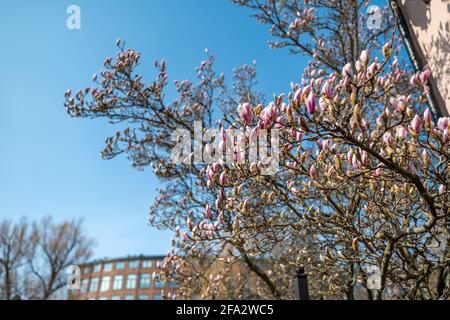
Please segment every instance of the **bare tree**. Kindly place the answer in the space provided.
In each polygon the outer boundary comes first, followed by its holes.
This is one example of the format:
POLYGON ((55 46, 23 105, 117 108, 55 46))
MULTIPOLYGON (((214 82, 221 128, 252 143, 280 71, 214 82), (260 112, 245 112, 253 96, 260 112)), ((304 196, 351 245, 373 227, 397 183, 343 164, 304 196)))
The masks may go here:
POLYGON ((0 257, 2 282, 0 289, 0 298, 8 300, 17 295, 27 299, 34 299, 41 300, 63 298, 65 293, 61 290, 66 284, 68 275, 66 271, 69 266, 87 261, 92 255, 93 240, 83 234, 81 220, 74 220, 55 223, 49 216, 40 221, 30 224, 24 219, 16 224, 10 221, 3 221, 0 225, 0 257))
POLYGON ((9 220, 5 220, 0 223, 0 274, 1 278, 0 287, 0 298, 8 300, 18 293, 19 281, 19 271, 26 262, 31 250, 32 244, 30 241, 30 226, 23 218, 19 223, 15 224, 9 220))

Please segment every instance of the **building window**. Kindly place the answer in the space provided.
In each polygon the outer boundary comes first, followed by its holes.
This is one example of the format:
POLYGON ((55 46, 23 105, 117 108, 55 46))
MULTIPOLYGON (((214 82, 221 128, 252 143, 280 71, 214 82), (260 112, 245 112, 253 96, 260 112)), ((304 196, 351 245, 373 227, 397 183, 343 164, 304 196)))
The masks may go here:
POLYGON ((135 289, 136 287, 136 274, 131 274, 127 275, 126 289, 135 289))
POLYGON ((81 283, 81 289, 80 287, 81 293, 86 293, 88 290, 89 283, 89 279, 83 279, 81 283))
POLYGON ((96 292, 98 289, 98 283, 99 279, 96 277, 94 278, 92 278, 91 281, 89 291, 92 292, 96 292))
POLYGON ((113 295, 111 298, 111 300, 121 300, 120 296, 118 295, 113 295))
POLYGON ((101 264, 98 264, 94 266, 93 271, 95 273, 102 271, 101 270, 101 264))
POLYGON ((108 300, 108 298, 103 296, 101 298, 100 296, 98 300, 108 300))
POLYGON ((129 269, 136 269, 137 267, 138 262, 136 261, 129 261, 128 265, 129 269))
POLYGON ((103 271, 111 271, 112 269, 112 263, 106 263, 104 266, 103 271))
POLYGON ((158 260, 156 263, 156 267, 159 268, 160 268, 161 264, 161 261, 158 260))
POLYGON ((90 271, 90 267, 85 267, 83 270, 83 274, 88 274, 90 271))
POLYGON ((164 282, 159 280, 154 282, 154 287, 157 288, 163 288, 164 286, 164 282))
POLYGON ((113 286, 113 290, 121 290, 123 285, 123 275, 117 275, 115 276, 114 277, 113 286))
POLYGON ((124 298, 124 300, 134 300, 134 295, 125 295, 124 298))
POLYGON ((138 297, 139 300, 148 300, 149 298, 150 297, 146 294, 140 294, 138 297))
POLYGON ((103 277, 101 282, 100 291, 104 292, 109 290, 110 286, 110 278, 112 277, 108 276, 104 276, 106 277, 103 277))
POLYGON ((140 278, 140 288, 144 289, 149 288, 150 288, 151 275, 149 274, 142 274, 140 278))
POLYGON ((162 300, 162 295, 160 294, 154 294, 153 296, 153 300, 162 300))
POLYGON ((116 270, 120 270, 124 269, 124 262, 117 262, 116 265, 116 270))
POLYGON ((170 288, 175 288, 176 286, 176 282, 174 281, 170 281, 168 284, 170 288))
POLYGON ((152 264, 152 261, 150 260, 145 260, 143 261, 142 262, 142 268, 151 268, 152 264))

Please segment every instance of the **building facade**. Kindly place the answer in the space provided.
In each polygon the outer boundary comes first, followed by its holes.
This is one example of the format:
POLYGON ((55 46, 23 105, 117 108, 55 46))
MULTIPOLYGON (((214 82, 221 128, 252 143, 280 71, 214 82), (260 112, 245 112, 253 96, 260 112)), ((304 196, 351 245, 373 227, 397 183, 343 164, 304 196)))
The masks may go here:
POLYGON ((71 300, 160 300, 170 298, 170 294, 175 285, 172 283, 166 283, 159 281, 156 275, 164 256, 142 256, 131 256, 123 258, 98 260, 86 264, 80 265, 80 289, 69 290, 68 297, 71 300))
POLYGON ((428 66, 431 72, 430 85, 435 98, 439 115, 447 117, 450 113, 450 0, 396 0, 406 20, 408 31, 412 39, 412 44, 419 60, 422 66, 428 66))

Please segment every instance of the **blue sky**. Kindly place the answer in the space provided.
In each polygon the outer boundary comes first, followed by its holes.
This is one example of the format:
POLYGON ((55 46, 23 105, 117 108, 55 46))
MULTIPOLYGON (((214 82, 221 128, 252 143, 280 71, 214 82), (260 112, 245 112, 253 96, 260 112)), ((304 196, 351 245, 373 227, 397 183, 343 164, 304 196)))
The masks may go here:
POLYGON ((217 56, 216 69, 230 76, 233 67, 256 60, 260 79, 259 89, 270 95, 275 92, 288 91, 290 80, 298 80, 305 63, 299 56, 290 56, 286 50, 270 50, 266 44, 269 37, 266 26, 259 25, 249 15, 249 11, 222 0, 86 1, 30 1, 4 1, 0 5, 0 38, 2 42, 0 53, 0 176, 0 218, 19 219, 22 215, 36 220, 51 214, 57 220, 78 217, 83 217, 86 232, 97 239, 95 257, 112 257, 130 254, 165 254, 170 247, 171 233, 158 231, 147 225, 148 208, 153 201, 158 182, 149 169, 143 172, 133 170, 125 156, 107 161, 98 156, 105 138, 115 132, 114 127, 102 120, 72 119, 66 115, 63 105, 63 94, 69 88, 78 89, 90 85, 92 74, 99 71, 105 57, 116 55, 115 42, 117 38, 125 39, 130 47, 142 52, 144 76, 152 80, 154 76, 152 60, 166 58, 170 80, 195 77, 193 69, 205 56, 204 49, 208 49, 217 56), (81 7, 81 30, 67 30, 66 25, 66 9, 71 3, 81 7))

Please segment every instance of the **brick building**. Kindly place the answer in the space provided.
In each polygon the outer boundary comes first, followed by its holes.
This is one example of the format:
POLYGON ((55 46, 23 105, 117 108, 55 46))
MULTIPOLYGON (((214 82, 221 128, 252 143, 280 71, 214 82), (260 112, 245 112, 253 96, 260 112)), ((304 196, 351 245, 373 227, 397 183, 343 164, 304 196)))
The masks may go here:
POLYGON ((153 278, 153 274, 158 271, 159 265, 163 261, 164 256, 131 256, 123 258, 98 260, 86 264, 80 265, 81 277, 81 285, 80 290, 70 290, 67 297, 72 300, 160 300, 170 295, 171 290, 175 285, 172 283, 164 283, 153 278))

